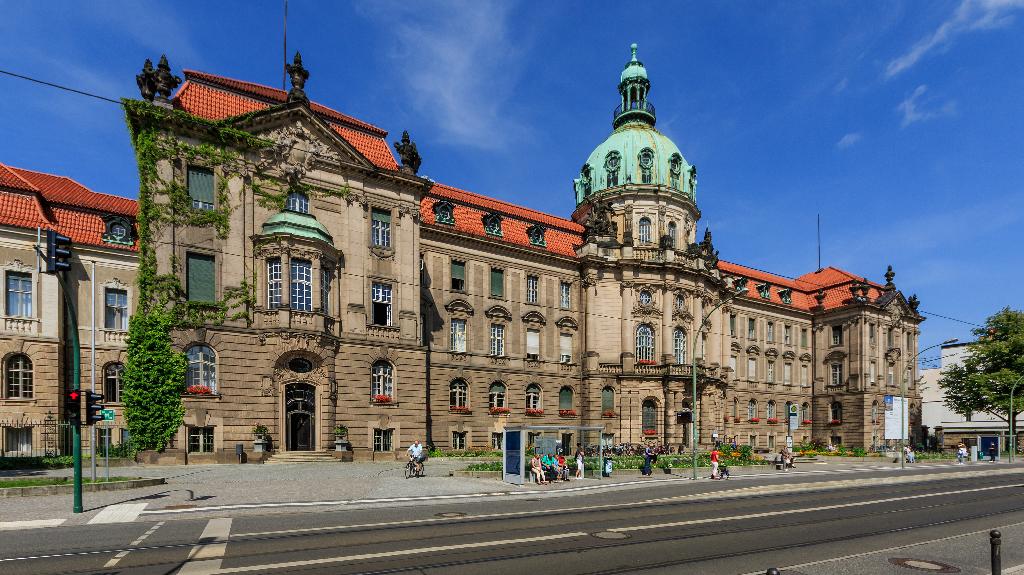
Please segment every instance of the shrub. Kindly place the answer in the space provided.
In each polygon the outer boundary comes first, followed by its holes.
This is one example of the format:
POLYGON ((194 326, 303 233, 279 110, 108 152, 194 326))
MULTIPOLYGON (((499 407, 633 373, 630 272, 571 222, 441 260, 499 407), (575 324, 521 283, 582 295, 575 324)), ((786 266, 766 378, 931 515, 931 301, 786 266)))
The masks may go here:
POLYGON ((474 463, 469 465, 466 469, 468 471, 502 471, 503 467, 501 461, 495 461, 497 462, 492 462, 474 463))
POLYGON ((269 430, 266 425, 260 424, 258 424, 252 427, 252 432, 255 438, 265 438, 269 434, 269 430))

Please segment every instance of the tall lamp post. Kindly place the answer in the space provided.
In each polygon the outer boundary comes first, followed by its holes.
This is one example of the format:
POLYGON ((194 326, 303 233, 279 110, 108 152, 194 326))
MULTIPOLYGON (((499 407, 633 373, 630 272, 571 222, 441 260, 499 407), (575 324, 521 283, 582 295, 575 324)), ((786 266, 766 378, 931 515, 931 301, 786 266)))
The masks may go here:
POLYGON ((1011 389, 1009 399, 1009 410, 1008 414, 1009 430, 1009 446, 1010 448, 1008 461, 1012 464, 1015 453, 1015 434, 1014 427, 1015 423, 1014 408, 1014 401, 1013 403, 1014 393, 1017 385, 1024 381, 1024 374, 1011 386, 1011 389))
POLYGON ((746 286, 747 281, 744 277, 735 283, 736 291, 716 305, 703 317, 702 321, 694 335, 693 342, 693 352, 691 356, 692 389, 691 422, 692 464, 692 479, 697 480, 697 420, 698 416, 697 377, 697 358, 696 353, 699 336, 705 325, 716 310, 737 297, 746 294, 748 290, 746 286))
MULTIPOLYGON (((901 464, 901 469, 905 469, 906 458, 904 453, 906 445, 907 434, 907 422, 906 422, 908 403, 906 399, 906 376, 901 378, 901 430, 900 449, 899 456, 901 464)), ((953 344, 958 342, 959 338, 952 338, 925 348, 920 350, 911 360, 908 367, 912 374, 917 358, 924 352, 937 347, 953 344)))

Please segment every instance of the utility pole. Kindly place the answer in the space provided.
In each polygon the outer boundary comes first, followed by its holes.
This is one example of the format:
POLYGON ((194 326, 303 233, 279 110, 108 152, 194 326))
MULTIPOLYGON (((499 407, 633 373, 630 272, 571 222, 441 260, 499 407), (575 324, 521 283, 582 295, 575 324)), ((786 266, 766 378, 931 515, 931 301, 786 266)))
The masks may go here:
MULTIPOLYGON (((899 456, 901 464, 901 469, 905 469, 906 458, 905 453, 906 441, 909 434, 907 428, 907 410, 909 403, 906 397, 906 381, 907 377, 905 373, 900 379, 901 385, 901 394, 900 398, 901 404, 901 432, 899 456)), ((913 375, 917 358, 924 352, 936 347, 948 345, 958 342, 959 338, 952 338, 937 344, 932 345, 921 350, 913 356, 908 366, 908 371, 913 375)))

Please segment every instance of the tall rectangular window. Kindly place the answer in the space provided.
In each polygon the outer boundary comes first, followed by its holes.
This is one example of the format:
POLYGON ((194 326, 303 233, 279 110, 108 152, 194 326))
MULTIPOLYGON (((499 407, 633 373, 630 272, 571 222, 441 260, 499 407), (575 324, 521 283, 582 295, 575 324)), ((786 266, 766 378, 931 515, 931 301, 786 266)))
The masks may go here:
POLYGON ((372 305, 372 321, 373 325, 388 326, 392 325, 391 321, 392 317, 392 286, 388 284, 377 283, 373 283, 371 295, 372 305))
POLYGON ((894 368, 891 366, 889 366, 887 372, 887 385, 891 386, 895 385, 894 368))
POLYGON ((373 246, 384 247, 390 247, 391 243, 391 214, 389 210, 375 208, 371 210, 371 238, 373 246))
POLYGON ((490 295, 493 297, 504 297, 504 273, 502 269, 492 268, 490 276, 490 295))
POLYGON ((540 331, 536 329, 527 329, 526 348, 527 357, 535 359, 539 358, 540 348, 540 331))
POLYGON ((771 343, 774 342, 774 322, 767 322, 766 337, 767 342, 771 343))
POLYGON ((784 344, 788 345, 792 345, 792 326, 788 325, 784 325, 784 344))
POLYGON ((571 284, 567 282, 560 282, 560 307, 563 309, 570 309, 571 305, 571 284))
POLYGON ((833 363, 830 367, 830 381, 831 385, 836 386, 842 385, 842 365, 838 363, 833 363))
POLYGON ((450 350, 454 352, 458 352, 462 353, 466 352, 467 341, 466 336, 467 323, 465 319, 451 319, 450 350))
POLYGON ((393 429, 374 429, 373 436, 373 452, 388 452, 393 451, 393 446, 392 441, 393 433, 393 429))
POLYGON ((894 328, 889 328, 887 332, 887 346, 890 348, 895 347, 895 332, 894 328))
POLYGON ((333 270, 324 266, 321 270, 321 281, 320 285, 321 289, 321 309, 323 314, 329 314, 331 308, 330 304, 333 279, 333 270))
POLYGON ((537 303, 538 299, 538 289, 539 279, 537 276, 529 275, 526 278, 526 303, 537 303))
POLYGON ((281 260, 278 258, 267 259, 267 308, 272 309, 278 307, 281 302, 283 278, 281 260))
POLYGON ((808 331, 806 328, 802 328, 801 331, 801 339, 800 344, 803 348, 808 346, 808 331))
POLYGON ((874 323, 870 323, 868 327, 868 336, 870 345, 876 345, 876 326, 874 323))
POLYGON ((107 329, 124 331, 128 329, 128 309, 127 290, 107 288, 105 291, 105 312, 104 327, 107 329))
POLYGON ((766 379, 768 383, 775 383, 775 361, 768 361, 766 367, 766 379))
POLYGON ((213 445, 214 441, 214 427, 188 427, 188 452, 193 453, 212 453, 214 449, 213 445))
POLYGON ((452 449, 457 450, 465 450, 467 446, 467 432, 452 431, 452 449))
POLYGON ((832 345, 842 345, 843 341, 843 325, 835 325, 831 327, 832 339, 832 345))
POLYGON ((755 358, 748 358, 747 367, 747 378, 752 380, 757 378, 757 362, 755 358))
POLYGON ((800 384, 803 386, 807 386, 809 381, 809 369, 807 365, 801 365, 801 369, 800 384))
POLYGON ((187 297, 189 301, 206 302, 212 302, 216 300, 215 268, 215 257, 202 254, 186 253, 187 297))
POLYGON ((490 328, 490 355, 495 356, 504 356, 505 330, 504 326, 500 324, 492 324, 490 328))
POLYGON ((784 368, 783 381, 784 385, 792 385, 792 363, 784 363, 784 368))
POLYGON ((729 335, 735 338, 736 334, 736 325, 737 315, 733 313, 729 313, 729 335))
POLYGON ((752 318, 749 318, 747 324, 747 339, 752 339, 750 340, 756 339, 756 320, 752 318))
POLYGON ((453 260, 451 262, 451 290, 456 291, 465 291, 465 262, 453 260))
POLYGON ((559 359, 561 363, 571 363, 572 359, 572 335, 562 333, 559 337, 560 357, 559 359))
POLYGON ((207 169, 195 167, 189 167, 187 174, 187 185, 193 208, 203 210, 214 210, 214 183, 213 172, 207 169))
POLYGON ((734 375, 734 377, 736 377, 737 363, 737 356, 730 356, 729 361, 729 366, 732 371, 734 375))
POLYGON ((877 368, 876 363, 873 359, 869 365, 869 382, 873 385, 876 381, 876 372, 877 368))
POLYGON ((6 312, 8 316, 32 317, 32 275, 27 273, 8 272, 6 275, 6 299, 7 305, 6 312))
POLYGON ((290 267, 290 304, 293 309, 303 311, 312 311, 313 307, 312 294, 313 285, 312 274, 312 263, 307 260, 292 259, 290 267))

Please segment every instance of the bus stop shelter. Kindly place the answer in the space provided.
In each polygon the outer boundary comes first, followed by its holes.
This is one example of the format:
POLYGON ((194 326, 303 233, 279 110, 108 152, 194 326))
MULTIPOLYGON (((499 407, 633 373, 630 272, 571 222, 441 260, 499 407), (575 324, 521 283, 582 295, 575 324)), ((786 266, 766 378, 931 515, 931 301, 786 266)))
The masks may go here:
POLYGON ((564 445, 572 437, 583 448, 585 460, 591 459, 596 452, 598 467, 593 475, 600 478, 603 461, 603 448, 601 437, 603 426, 555 425, 524 425, 506 427, 503 433, 503 481, 521 486, 526 482, 528 473, 527 462, 534 452, 539 455, 555 455, 560 452, 569 459, 573 456, 575 445, 564 445))

